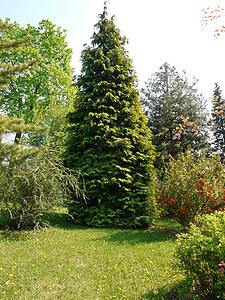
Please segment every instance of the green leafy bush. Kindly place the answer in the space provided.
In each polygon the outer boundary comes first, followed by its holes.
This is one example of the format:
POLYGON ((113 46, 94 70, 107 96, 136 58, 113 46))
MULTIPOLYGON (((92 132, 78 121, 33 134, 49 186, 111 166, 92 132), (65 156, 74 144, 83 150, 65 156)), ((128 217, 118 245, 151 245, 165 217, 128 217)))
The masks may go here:
POLYGON ((225 299, 225 281, 224 264, 223 260, 225 260, 225 212, 214 212, 216 213, 196 217, 196 224, 191 224, 191 226, 188 233, 182 234, 178 236, 178 244, 176 252, 180 262, 180 268, 185 271, 187 275, 193 279, 195 283, 201 287, 203 294, 209 299, 225 299))
POLYGON ((164 178, 160 183, 155 195, 162 208, 162 214, 165 213, 178 220, 182 225, 189 225, 196 215, 202 214, 206 214, 210 212, 217 211, 225 209, 225 190, 223 165, 222 164, 219 156, 215 155, 210 156, 204 151, 200 153, 194 153, 189 150, 187 152, 180 155, 177 160, 172 158, 166 169, 164 178))
POLYGON ((0 191, 0 208, 5 217, 8 228, 18 229, 36 227, 40 225, 42 214, 57 205, 62 204, 68 196, 69 190, 78 193, 79 191, 77 180, 77 178, 74 173, 68 171, 63 165, 61 160, 54 152, 44 151, 37 151, 25 156, 23 150, 20 157, 19 156, 13 157, 7 162, 1 165, 0 182, 1 186, 0 191))

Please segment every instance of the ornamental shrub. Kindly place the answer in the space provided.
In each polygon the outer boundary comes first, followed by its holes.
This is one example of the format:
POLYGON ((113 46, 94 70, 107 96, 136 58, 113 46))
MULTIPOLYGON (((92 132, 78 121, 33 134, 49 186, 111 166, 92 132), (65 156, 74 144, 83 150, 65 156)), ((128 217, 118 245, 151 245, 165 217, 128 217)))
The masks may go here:
POLYGON ((182 224, 188 226, 195 216, 200 214, 204 214, 225 209, 225 186, 223 166, 219 156, 215 154, 210 155, 205 151, 198 153, 192 152, 189 150, 185 153, 180 154, 177 160, 172 157, 167 167, 164 178, 160 183, 159 187, 156 191, 155 195, 162 208, 161 215, 168 214, 182 224))
POLYGON ((65 168, 60 158, 52 151, 35 151, 26 155, 24 149, 20 154, 15 157, 11 157, 8 162, 0 165, 0 211, 5 216, 7 228, 16 229, 33 228, 40 227, 43 213, 64 202, 68 196, 69 191, 78 193, 79 192, 77 180, 77 176, 65 168))
POLYGON ((187 275, 193 279, 195 284, 200 286, 203 294, 208 299, 225 299, 225 275, 224 271, 225 251, 225 212, 216 212, 203 216, 199 216, 195 218, 195 224, 191 224, 189 232, 178 236, 176 253, 179 259, 179 266, 187 275))

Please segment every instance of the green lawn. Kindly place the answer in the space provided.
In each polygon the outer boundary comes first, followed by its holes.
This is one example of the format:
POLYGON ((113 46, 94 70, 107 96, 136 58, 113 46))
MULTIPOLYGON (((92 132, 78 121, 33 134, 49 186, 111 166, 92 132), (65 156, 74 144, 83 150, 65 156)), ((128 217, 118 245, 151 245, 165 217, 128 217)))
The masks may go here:
POLYGON ((66 215, 56 215, 51 218, 52 226, 39 231, 7 233, 1 230, 0 241, 0 299, 41 299, 64 299, 182 299, 185 293, 183 287, 187 286, 183 275, 178 272, 172 265, 177 261, 174 257, 175 241, 175 234, 180 226, 171 220, 158 221, 156 226, 152 229, 146 231, 134 230, 99 229, 75 227, 66 221, 66 215))

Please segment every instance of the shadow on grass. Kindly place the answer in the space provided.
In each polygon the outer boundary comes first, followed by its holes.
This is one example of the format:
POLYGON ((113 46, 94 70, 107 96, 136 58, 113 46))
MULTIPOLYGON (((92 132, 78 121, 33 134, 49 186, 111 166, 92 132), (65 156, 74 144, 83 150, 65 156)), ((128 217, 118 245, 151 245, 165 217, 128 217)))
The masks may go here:
POLYGON ((53 227, 66 230, 82 229, 83 230, 87 229, 90 227, 81 226, 83 225, 74 224, 73 219, 69 214, 60 212, 48 212, 43 214, 43 220, 47 222, 47 224, 51 227, 53 227))
POLYGON ((29 238, 29 236, 33 233, 37 232, 43 228, 49 227, 53 227, 67 230, 80 229, 85 229, 84 227, 75 225, 74 226, 72 218, 66 213, 58 212, 47 212, 43 214, 42 219, 42 224, 39 228, 33 229, 31 228, 15 230, 17 229, 8 229, 7 226, 6 221, 3 214, 0 214, 0 236, 4 239, 15 240, 23 240, 29 238))
POLYGON ((162 288, 157 291, 151 291, 146 293, 142 295, 140 299, 144 300, 145 299, 163 300, 161 299, 170 300, 179 300, 204 299, 197 296, 197 294, 192 291, 192 280, 187 278, 174 285, 171 290, 167 291, 166 292, 164 288, 162 288))
MULTIPOLYGON (((168 240, 175 239, 177 233, 181 232, 182 228, 177 222, 168 218, 166 219, 159 219, 156 224, 151 228, 147 230, 127 229, 118 229, 112 228, 108 229, 104 229, 107 234, 103 239, 112 242, 117 242, 122 243, 126 242, 130 244, 145 243, 159 242, 163 242, 168 240)), ((47 226, 53 227, 66 230, 71 230, 78 229, 82 230, 89 229, 89 227, 81 226, 74 224, 71 216, 64 212, 53 211, 44 213, 42 218, 43 222, 47 224, 47 226)), ((0 215, 0 225, 1 235, 10 238, 16 239, 20 237, 22 231, 13 231, 7 230, 4 224, 4 219, 2 215, 0 215)), ((102 230, 103 228, 98 229, 102 230)))
POLYGON ((126 242, 133 245, 135 244, 142 243, 163 242, 169 240, 173 240, 175 239, 177 234, 182 232, 183 231, 183 227, 173 220, 169 219, 161 219, 157 221, 157 223, 153 227, 147 230, 124 230, 126 229, 120 230, 113 230, 111 233, 110 231, 108 236, 104 237, 104 241, 105 240, 112 242, 117 242, 122 243, 126 242))
POLYGON ((52 227, 55 227, 63 229, 73 229, 76 227, 73 223, 72 217, 71 217, 66 213, 50 212, 48 212, 43 214, 43 218, 42 218, 45 223, 46 221, 48 225, 52 227))

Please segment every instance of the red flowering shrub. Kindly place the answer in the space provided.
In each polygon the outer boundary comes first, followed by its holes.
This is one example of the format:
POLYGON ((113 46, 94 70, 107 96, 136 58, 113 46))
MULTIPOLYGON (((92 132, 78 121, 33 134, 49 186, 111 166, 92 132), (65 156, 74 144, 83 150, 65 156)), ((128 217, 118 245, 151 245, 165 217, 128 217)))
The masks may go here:
POLYGON ((171 158, 171 160, 167 167, 165 176, 159 187, 155 192, 155 196, 162 209, 162 215, 165 213, 176 219, 183 225, 189 225, 196 215, 205 214, 216 211, 225 210, 225 173, 223 170, 223 166, 220 160, 219 156, 213 154, 209 157, 204 151, 201 153, 193 153, 189 150, 184 154, 180 155, 177 160, 171 158))

